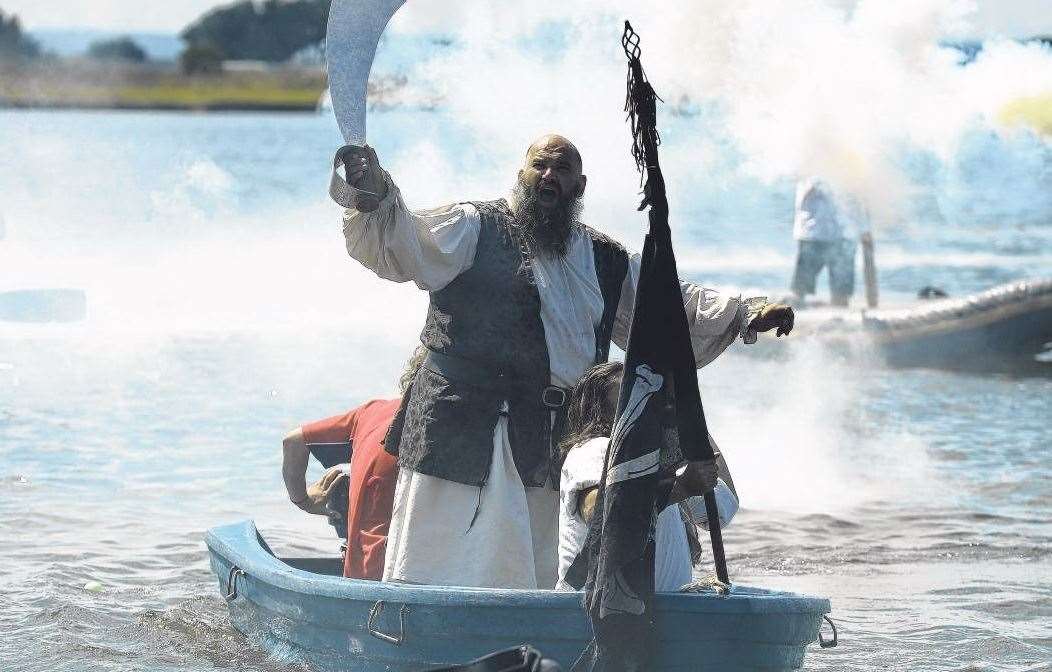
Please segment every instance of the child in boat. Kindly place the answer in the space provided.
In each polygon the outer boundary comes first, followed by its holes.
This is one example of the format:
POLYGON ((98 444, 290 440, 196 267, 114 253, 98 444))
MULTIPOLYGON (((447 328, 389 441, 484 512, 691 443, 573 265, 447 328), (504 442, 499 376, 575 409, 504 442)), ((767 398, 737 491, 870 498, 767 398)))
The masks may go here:
MULTIPOLYGON (((563 459, 560 487, 559 540, 559 579, 556 590, 575 590, 566 577, 568 570, 583 548, 594 512, 598 487, 601 482, 609 439, 615 415, 623 366, 620 361, 593 366, 576 384, 570 400, 565 438, 561 444, 563 459)), ((692 565, 700 561, 701 547, 697 537, 697 523, 706 526, 704 500, 700 496, 714 482, 721 527, 726 526, 737 511, 738 501, 725 463, 721 456, 710 474, 692 474, 692 479, 681 477, 673 488, 669 505, 659 514, 655 530, 655 591, 673 591, 692 582, 692 565)))

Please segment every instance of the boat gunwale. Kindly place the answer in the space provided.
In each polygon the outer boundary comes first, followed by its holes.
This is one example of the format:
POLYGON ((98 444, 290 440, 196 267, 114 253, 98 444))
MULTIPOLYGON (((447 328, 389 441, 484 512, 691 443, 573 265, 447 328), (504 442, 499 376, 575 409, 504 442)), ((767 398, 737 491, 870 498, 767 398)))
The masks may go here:
MULTIPOLYGON (((494 607, 581 610, 581 593, 564 591, 433 586, 395 584, 317 574, 292 567, 270 552, 252 520, 212 528, 206 533, 205 542, 211 552, 244 571, 250 578, 293 593, 343 600, 400 603, 422 606, 494 607)), ((658 593, 655 600, 659 612, 743 614, 828 614, 831 609, 828 599, 746 586, 735 586, 729 596, 717 596, 712 594, 658 593)))
POLYGON ((894 343, 920 338, 985 328, 998 323, 1052 308, 1052 278, 1010 282, 975 294, 938 300, 929 305, 889 309, 862 309, 862 332, 881 343, 894 343))

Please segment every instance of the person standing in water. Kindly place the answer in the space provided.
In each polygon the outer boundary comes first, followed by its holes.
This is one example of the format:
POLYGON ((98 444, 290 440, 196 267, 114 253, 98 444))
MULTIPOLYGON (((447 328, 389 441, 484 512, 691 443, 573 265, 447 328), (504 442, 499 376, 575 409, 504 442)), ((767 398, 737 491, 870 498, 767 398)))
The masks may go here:
POLYGON ((815 293, 817 276, 823 268, 828 268, 831 306, 847 307, 854 292, 856 247, 858 240, 869 236, 869 219, 864 207, 852 196, 835 194, 827 183, 814 176, 798 181, 796 189, 793 237, 798 243, 797 257, 791 287, 795 301, 802 302, 806 296, 815 293))

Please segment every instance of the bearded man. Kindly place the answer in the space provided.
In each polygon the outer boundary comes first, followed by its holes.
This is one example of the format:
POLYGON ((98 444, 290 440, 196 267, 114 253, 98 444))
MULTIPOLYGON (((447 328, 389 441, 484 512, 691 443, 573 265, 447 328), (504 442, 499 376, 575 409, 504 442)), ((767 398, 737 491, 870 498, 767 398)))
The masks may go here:
MULTIPOLYGON (((399 457, 400 468, 385 559, 384 580, 443 585, 537 589, 553 589, 557 576, 559 470, 556 446, 570 388, 588 368, 607 359, 610 342, 626 348, 641 260, 613 240, 580 222, 581 201, 587 183, 579 150, 564 137, 549 134, 531 144, 514 190, 507 198, 485 202, 465 202, 423 212, 409 212, 399 191, 370 148, 342 154, 349 184, 380 196, 379 207, 370 213, 347 209, 342 226, 349 255, 384 279, 413 283, 430 294, 430 306, 421 339, 429 351, 394 420, 384 446, 399 457)), ((697 366, 705 366, 736 339, 777 327, 779 336, 792 328, 792 308, 731 297, 688 283, 681 284, 697 366)))

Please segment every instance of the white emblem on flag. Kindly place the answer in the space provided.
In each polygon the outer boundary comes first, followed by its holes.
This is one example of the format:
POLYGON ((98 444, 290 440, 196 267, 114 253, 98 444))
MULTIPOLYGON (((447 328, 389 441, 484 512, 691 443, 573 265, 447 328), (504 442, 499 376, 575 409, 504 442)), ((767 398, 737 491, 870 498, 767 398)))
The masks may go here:
MULTIPOLYGON (((623 445, 644 411, 649 399, 662 389, 664 378, 646 364, 639 364, 632 375, 631 389, 627 405, 615 424, 612 434, 611 445, 623 445)), ((611 467, 607 477, 607 487, 623 481, 655 473, 660 465, 660 450, 654 451, 611 467)))

